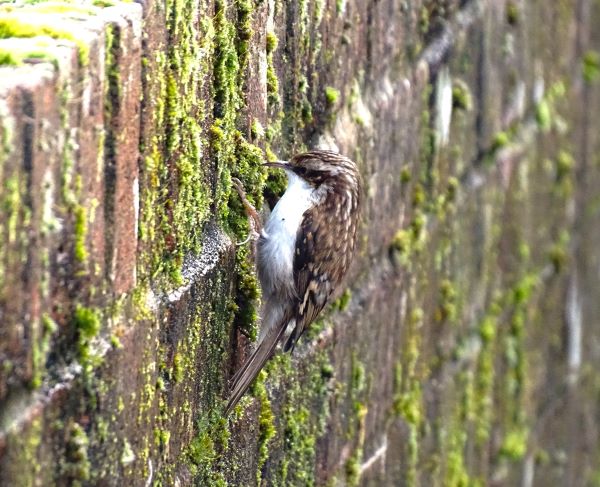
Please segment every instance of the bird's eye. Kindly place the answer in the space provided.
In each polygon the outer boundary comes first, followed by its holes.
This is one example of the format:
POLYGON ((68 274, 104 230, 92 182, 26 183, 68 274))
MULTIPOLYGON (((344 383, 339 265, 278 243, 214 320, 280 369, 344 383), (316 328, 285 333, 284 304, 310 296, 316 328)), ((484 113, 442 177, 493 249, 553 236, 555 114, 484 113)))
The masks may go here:
POLYGON ((307 172, 307 170, 305 167, 301 166, 295 166, 293 169, 293 170, 297 175, 302 177, 306 176, 307 172))

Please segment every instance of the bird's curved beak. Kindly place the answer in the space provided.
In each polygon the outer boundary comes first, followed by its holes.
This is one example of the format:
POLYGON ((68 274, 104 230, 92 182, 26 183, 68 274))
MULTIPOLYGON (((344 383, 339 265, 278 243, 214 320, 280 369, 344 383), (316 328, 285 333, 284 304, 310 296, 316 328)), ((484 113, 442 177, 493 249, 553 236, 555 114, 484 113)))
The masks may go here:
POLYGON ((271 161, 273 162, 269 162, 263 163, 264 168, 265 167, 273 167, 277 168, 286 169, 288 165, 288 162, 286 161, 271 161))

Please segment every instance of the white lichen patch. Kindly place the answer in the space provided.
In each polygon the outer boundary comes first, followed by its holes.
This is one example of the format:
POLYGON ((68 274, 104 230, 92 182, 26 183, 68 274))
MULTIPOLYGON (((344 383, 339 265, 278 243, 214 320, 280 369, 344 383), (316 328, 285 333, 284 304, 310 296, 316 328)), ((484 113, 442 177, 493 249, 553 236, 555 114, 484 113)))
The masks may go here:
POLYGON ((333 135, 329 133, 324 133, 319 137, 318 141, 315 146, 316 149, 325 150, 329 150, 337 152, 340 150, 333 135))
POLYGON ((207 274, 216 267, 222 255, 233 244, 229 238, 220 228, 213 224, 208 224, 202 239, 203 245, 200 255, 188 255, 185 259, 182 271, 182 276, 184 281, 183 285, 167 294, 167 300, 172 303, 179 301, 184 294, 189 291, 192 285, 207 274))
POLYGON ((53 210, 55 206, 54 196, 55 192, 55 186, 53 174, 53 168, 49 166, 45 168, 43 179, 43 197, 42 220, 42 232, 46 235, 59 233, 62 229, 62 221, 58 219, 53 210))
MULTIPOLYGON (((377 105, 382 104, 387 106, 390 103, 396 98, 397 90, 398 85, 393 84, 388 75, 382 79, 380 86, 378 90, 378 100, 376 101, 377 105)), ((407 83, 410 90, 410 82, 408 79, 404 79, 402 82, 403 87, 406 88, 407 83)))
POLYGON ((448 67, 444 66, 440 71, 437 78, 435 95, 436 105, 436 118, 435 122, 436 134, 436 141, 439 147, 445 146, 448 143, 452 116, 452 81, 448 67))
POLYGON ((370 111, 359 92, 357 97, 352 108, 354 112, 354 121, 369 132, 371 131, 373 122, 373 118, 370 111))
MULTIPOLYGON (((4 145, 5 146, 0 146, 0 151, 5 151, 10 149, 10 145, 13 143, 13 139, 15 132, 15 120, 11 113, 9 106, 6 100, 3 96, 2 90, 0 90, 0 131, 4 145)), ((3 166, 0 164, 0 177, 2 174, 3 166)))
POLYGON ((568 340, 567 361, 568 365, 567 378, 567 382, 572 385, 577 383, 579 376, 582 360, 582 343, 583 317, 581 299, 576 273, 570 280, 567 297, 566 322, 567 322, 568 340))

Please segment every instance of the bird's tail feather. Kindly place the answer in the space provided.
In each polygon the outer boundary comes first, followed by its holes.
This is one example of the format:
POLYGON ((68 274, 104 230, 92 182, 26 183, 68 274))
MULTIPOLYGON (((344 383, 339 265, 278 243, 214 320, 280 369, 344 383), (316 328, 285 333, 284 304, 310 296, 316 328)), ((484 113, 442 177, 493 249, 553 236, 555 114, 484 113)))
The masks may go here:
POLYGON ((233 376, 228 403, 225 412, 225 416, 230 413, 255 379, 266 362, 272 355, 287 326, 280 325, 272 328, 258 345, 256 349, 240 370, 233 376))

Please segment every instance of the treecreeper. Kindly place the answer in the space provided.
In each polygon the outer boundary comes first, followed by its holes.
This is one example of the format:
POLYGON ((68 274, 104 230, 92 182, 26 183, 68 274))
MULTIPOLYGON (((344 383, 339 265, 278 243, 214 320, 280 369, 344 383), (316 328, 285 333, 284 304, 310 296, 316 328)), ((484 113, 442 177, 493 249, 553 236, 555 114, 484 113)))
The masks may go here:
POLYGON ((298 340, 319 314, 336 288, 340 284, 352 261, 356 244, 361 205, 362 188, 360 175, 354 162, 348 158, 333 151, 314 150, 293 156, 289 161, 267 162, 264 166, 283 169, 289 179, 286 190, 273 209, 263 229, 260 216, 248 201, 239 180, 234 182, 258 236, 256 251, 257 272, 262 291, 261 324, 257 346, 249 358, 231 379, 230 395, 226 409, 226 415, 234 408, 281 342, 285 352, 293 351, 298 340))

